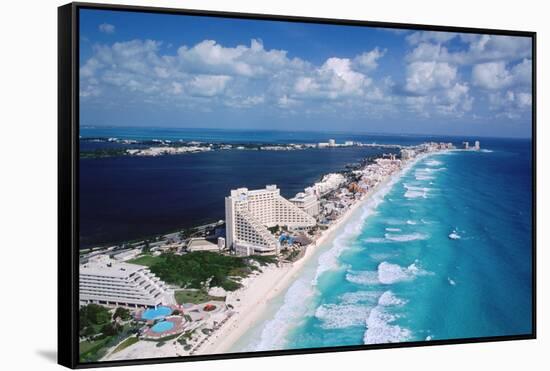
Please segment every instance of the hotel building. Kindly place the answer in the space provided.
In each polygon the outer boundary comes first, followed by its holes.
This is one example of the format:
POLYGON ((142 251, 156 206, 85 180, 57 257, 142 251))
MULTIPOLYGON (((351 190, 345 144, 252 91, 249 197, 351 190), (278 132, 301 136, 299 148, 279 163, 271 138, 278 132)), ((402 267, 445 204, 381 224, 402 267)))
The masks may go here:
POLYGON ((316 183, 312 186, 305 189, 306 193, 313 194, 319 198, 320 197, 336 189, 345 182, 345 177, 341 174, 335 173, 331 173, 324 176, 321 181, 316 183))
POLYGON ((288 200, 297 207, 313 217, 317 216, 320 211, 319 202, 317 198, 313 193, 313 191, 309 191, 308 193, 300 192, 296 194, 296 196, 288 200))
POLYGON ((162 304, 171 304, 173 300, 173 295, 164 282, 150 272, 149 268, 139 265, 119 262, 112 260, 107 255, 101 255, 80 266, 79 279, 79 296, 80 304, 84 305, 92 303, 109 306, 123 306, 131 308, 150 307, 155 307, 162 304))
POLYGON ((315 226, 317 220, 281 196, 280 191, 275 185, 267 185, 265 189, 251 190, 241 188, 231 191, 230 196, 225 198, 226 227, 226 248, 233 249, 238 255, 265 254, 275 254, 279 252, 280 242, 267 228, 279 225, 294 229, 310 227, 315 226))

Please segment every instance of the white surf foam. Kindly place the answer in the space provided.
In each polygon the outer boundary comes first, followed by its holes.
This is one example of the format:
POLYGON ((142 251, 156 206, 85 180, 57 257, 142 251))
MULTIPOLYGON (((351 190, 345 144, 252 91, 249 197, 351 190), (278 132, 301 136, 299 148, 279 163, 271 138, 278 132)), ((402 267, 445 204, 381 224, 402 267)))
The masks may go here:
POLYGON ((385 291, 380 297, 378 301, 378 304, 384 306, 393 306, 402 305, 406 304, 406 300, 399 298, 391 291, 385 291))
POLYGON ((442 162, 434 159, 430 159, 430 160, 425 161, 426 165, 431 166, 438 166, 442 165, 442 162))
POLYGON ((387 291, 380 297, 378 305, 370 311, 369 315, 366 321, 366 326, 367 328, 364 334, 364 343, 367 344, 392 343, 405 341, 411 337, 411 330, 392 324, 397 318, 397 316, 387 312, 387 306, 400 305, 404 304, 404 300, 395 297, 391 291, 387 291))
MULTIPOLYGON (((303 279, 296 280, 285 293, 284 303, 277 311, 274 318, 262 325, 260 339, 249 346, 254 350, 271 350, 284 348, 289 330, 296 326, 305 316, 314 314, 314 310, 308 304, 316 291, 314 285, 319 275, 334 265, 335 260, 327 258, 326 262, 319 260, 319 265, 313 282, 307 282, 303 279), (328 265, 323 267, 324 263, 328 265)), ((370 333, 365 335, 366 341, 373 342, 403 338, 408 338, 408 330, 399 329, 398 326, 384 324, 384 321, 380 321, 380 315, 374 314, 372 309, 368 315, 367 326, 370 322, 370 333), (388 330, 383 329, 385 325, 390 326, 388 330), (382 322, 377 327, 376 322, 382 322)), ((363 207, 367 213, 374 210, 393 186, 403 175, 407 174, 414 165, 425 157, 418 156, 416 161, 411 162, 400 173, 395 175, 384 187, 377 191, 363 207)), ((346 247, 337 248, 340 252, 333 256, 337 257, 346 247)), ((356 276, 349 272, 346 277, 356 276)), ((373 278, 379 272, 373 272, 373 278)), ((365 218, 361 218, 361 225, 365 218)))
POLYGON ((383 261, 391 258, 394 257, 394 254, 390 253, 372 253, 369 255, 372 260, 377 261, 383 261))
POLYGON ((385 238, 377 237, 370 237, 362 240, 362 242, 369 243, 383 243, 388 242, 385 238))
POLYGON ((345 249, 349 248, 352 242, 353 237, 358 234, 366 216, 363 216, 354 222, 347 224, 343 232, 333 240, 332 247, 320 255, 318 261, 318 265, 315 277, 312 281, 312 285, 316 285, 319 277, 326 271, 333 270, 338 268, 338 258, 345 249))
POLYGON ((343 294, 339 296, 339 300, 343 303, 352 304, 360 303, 377 304, 380 296, 382 295, 382 291, 357 291, 353 292, 348 292, 343 294))
POLYGON ((377 344, 402 342, 408 339, 411 334, 410 330, 401 328, 400 326, 390 324, 395 320, 395 316, 392 315, 385 312, 379 307, 372 309, 366 322, 367 328, 364 337, 364 344, 377 344))
POLYGON ((419 240, 423 240, 427 239, 427 235, 421 233, 403 234, 401 234, 403 235, 386 233, 385 238, 390 241, 401 242, 405 242, 419 240))
POLYGON ((316 318, 321 321, 321 327, 324 329, 339 329, 357 326, 363 326, 365 319, 369 314, 373 307, 359 304, 324 304, 316 309, 315 316, 316 318))
POLYGON ((410 168, 410 166, 402 171, 399 175, 395 175, 381 188, 370 197, 362 207, 363 212, 360 217, 351 222, 348 221, 343 232, 333 240, 332 247, 319 257, 317 271, 312 283, 313 285, 317 284, 319 278, 324 272, 338 268, 338 259, 342 252, 348 248, 353 237, 358 235, 366 219, 371 215, 375 213, 379 204, 383 202, 386 195, 392 188, 395 183, 400 179, 400 177, 407 173, 410 168))
POLYGON ((385 228, 385 231, 390 232, 401 232, 401 229, 399 228, 391 228, 387 227, 389 228, 385 228))
POLYGON ((284 303, 272 319, 267 322, 262 330, 260 339, 252 349, 258 351, 279 349, 283 349, 288 331, 307 315, 308 311, 310 310, 306 304, 307 301, 315 292, 312 286, 305 279, 299 279, 292 284, 285 295, 284 303))
POLYGON ((417 223, 417 222, 412 220, 408 220, 407 219, 406 224, 411 225, 416 225, 417 223))
POLYGON ((346 275, 346 280, 352 283, 364 285, 370 285, 379 284, 378 271, 349 271, 346 275))
POLYGON ((460 239, 461 237, 454 229, 448 236, 449 239, 456 240, 460 239))
POLYGON ((409 281, 413 280, 418 276, 427 274, 429 273, 420 268, 414 263, 405 268, 399 265, 386 262, 383 262, 379 264, 377 272, 378 274, 378 281, 383 284, 393 284, 398 282, 409 281))
POLYGON ((447 279, 450 285, 455 286, 456 284, 456 282, 452 279, 449 277, 447 279))
POLYGON ((424 187, 412 186, 405 183, 404 186, 406 189, 406 191, 404 195, 406 198, 417 198, 421 197, 423 198, 427 198, 428 193, 431 189, 432 188, 424 187))

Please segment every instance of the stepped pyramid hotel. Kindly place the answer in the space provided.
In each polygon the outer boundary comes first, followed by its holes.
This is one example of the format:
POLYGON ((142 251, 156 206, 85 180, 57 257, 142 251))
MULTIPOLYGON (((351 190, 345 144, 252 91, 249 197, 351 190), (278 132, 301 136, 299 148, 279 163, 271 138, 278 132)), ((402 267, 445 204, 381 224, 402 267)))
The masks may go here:
POLYGON ((165 283, 153 274, 147 267, 134 264, 116 262, 107 256, 103 255, 92 259, 87 263, 80 266, 79 293, 80 305, 86 305, 91 303, 112 306, 123 306, 131 308, 154 307, 163 304, 171 304, 173 296, 165 283))
POLYGON ((294 229, 312 227, 316 225, 316 219, 280 195, 280 191, 276 185, 267 185, 265 189, 251 190, 241 188, 231 191, 230 196, 225 198, 226 227, 227 248, 234 250, 239 255, 262 254, 275 254, 279 253, 280 241, 267 229, 278 225, 294 229))

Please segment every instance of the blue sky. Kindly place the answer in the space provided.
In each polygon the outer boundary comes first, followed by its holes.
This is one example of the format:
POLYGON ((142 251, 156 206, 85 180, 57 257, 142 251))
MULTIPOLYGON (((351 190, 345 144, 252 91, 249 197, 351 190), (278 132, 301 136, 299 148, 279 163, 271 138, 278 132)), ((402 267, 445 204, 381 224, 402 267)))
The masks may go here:
POLYGON ((531 132, 531 46, 529 38, 488 35, 480 35, 267 21, 96 10, 82 10, 80 17, 80 97, 81 125, 280 129, 288 130, 352 131, 356 132, 529 137, 531 132))

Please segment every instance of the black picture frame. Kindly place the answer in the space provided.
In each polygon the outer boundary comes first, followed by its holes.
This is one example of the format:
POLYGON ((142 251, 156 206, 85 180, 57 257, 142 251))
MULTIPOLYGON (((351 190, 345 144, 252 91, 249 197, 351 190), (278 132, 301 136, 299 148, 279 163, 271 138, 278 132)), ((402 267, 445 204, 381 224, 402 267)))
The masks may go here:
POLYGON ((333 352, 442 345, 536 339, 536 152, 536 61, 536 32, 493 29, 367 21, 290 16, 181 9, 87 3, 69 3, 58 8, 58 320, 58 363, 69 368, 84 368, 197 361, 333 352), (439 31, 529 37, 532 42, 532 154, 532 253, 532 333, 521 335, 421 341, 385 344, 348 346, 222 354, 202 355, 178 357, 80 363, 78 353, 78 329, 79 209, 79 26, 79 13, 80 9, 92 9, 131 12, 157 13, 260 20, 275 20, 291 22, 360 26, 429 31, 439 31))

